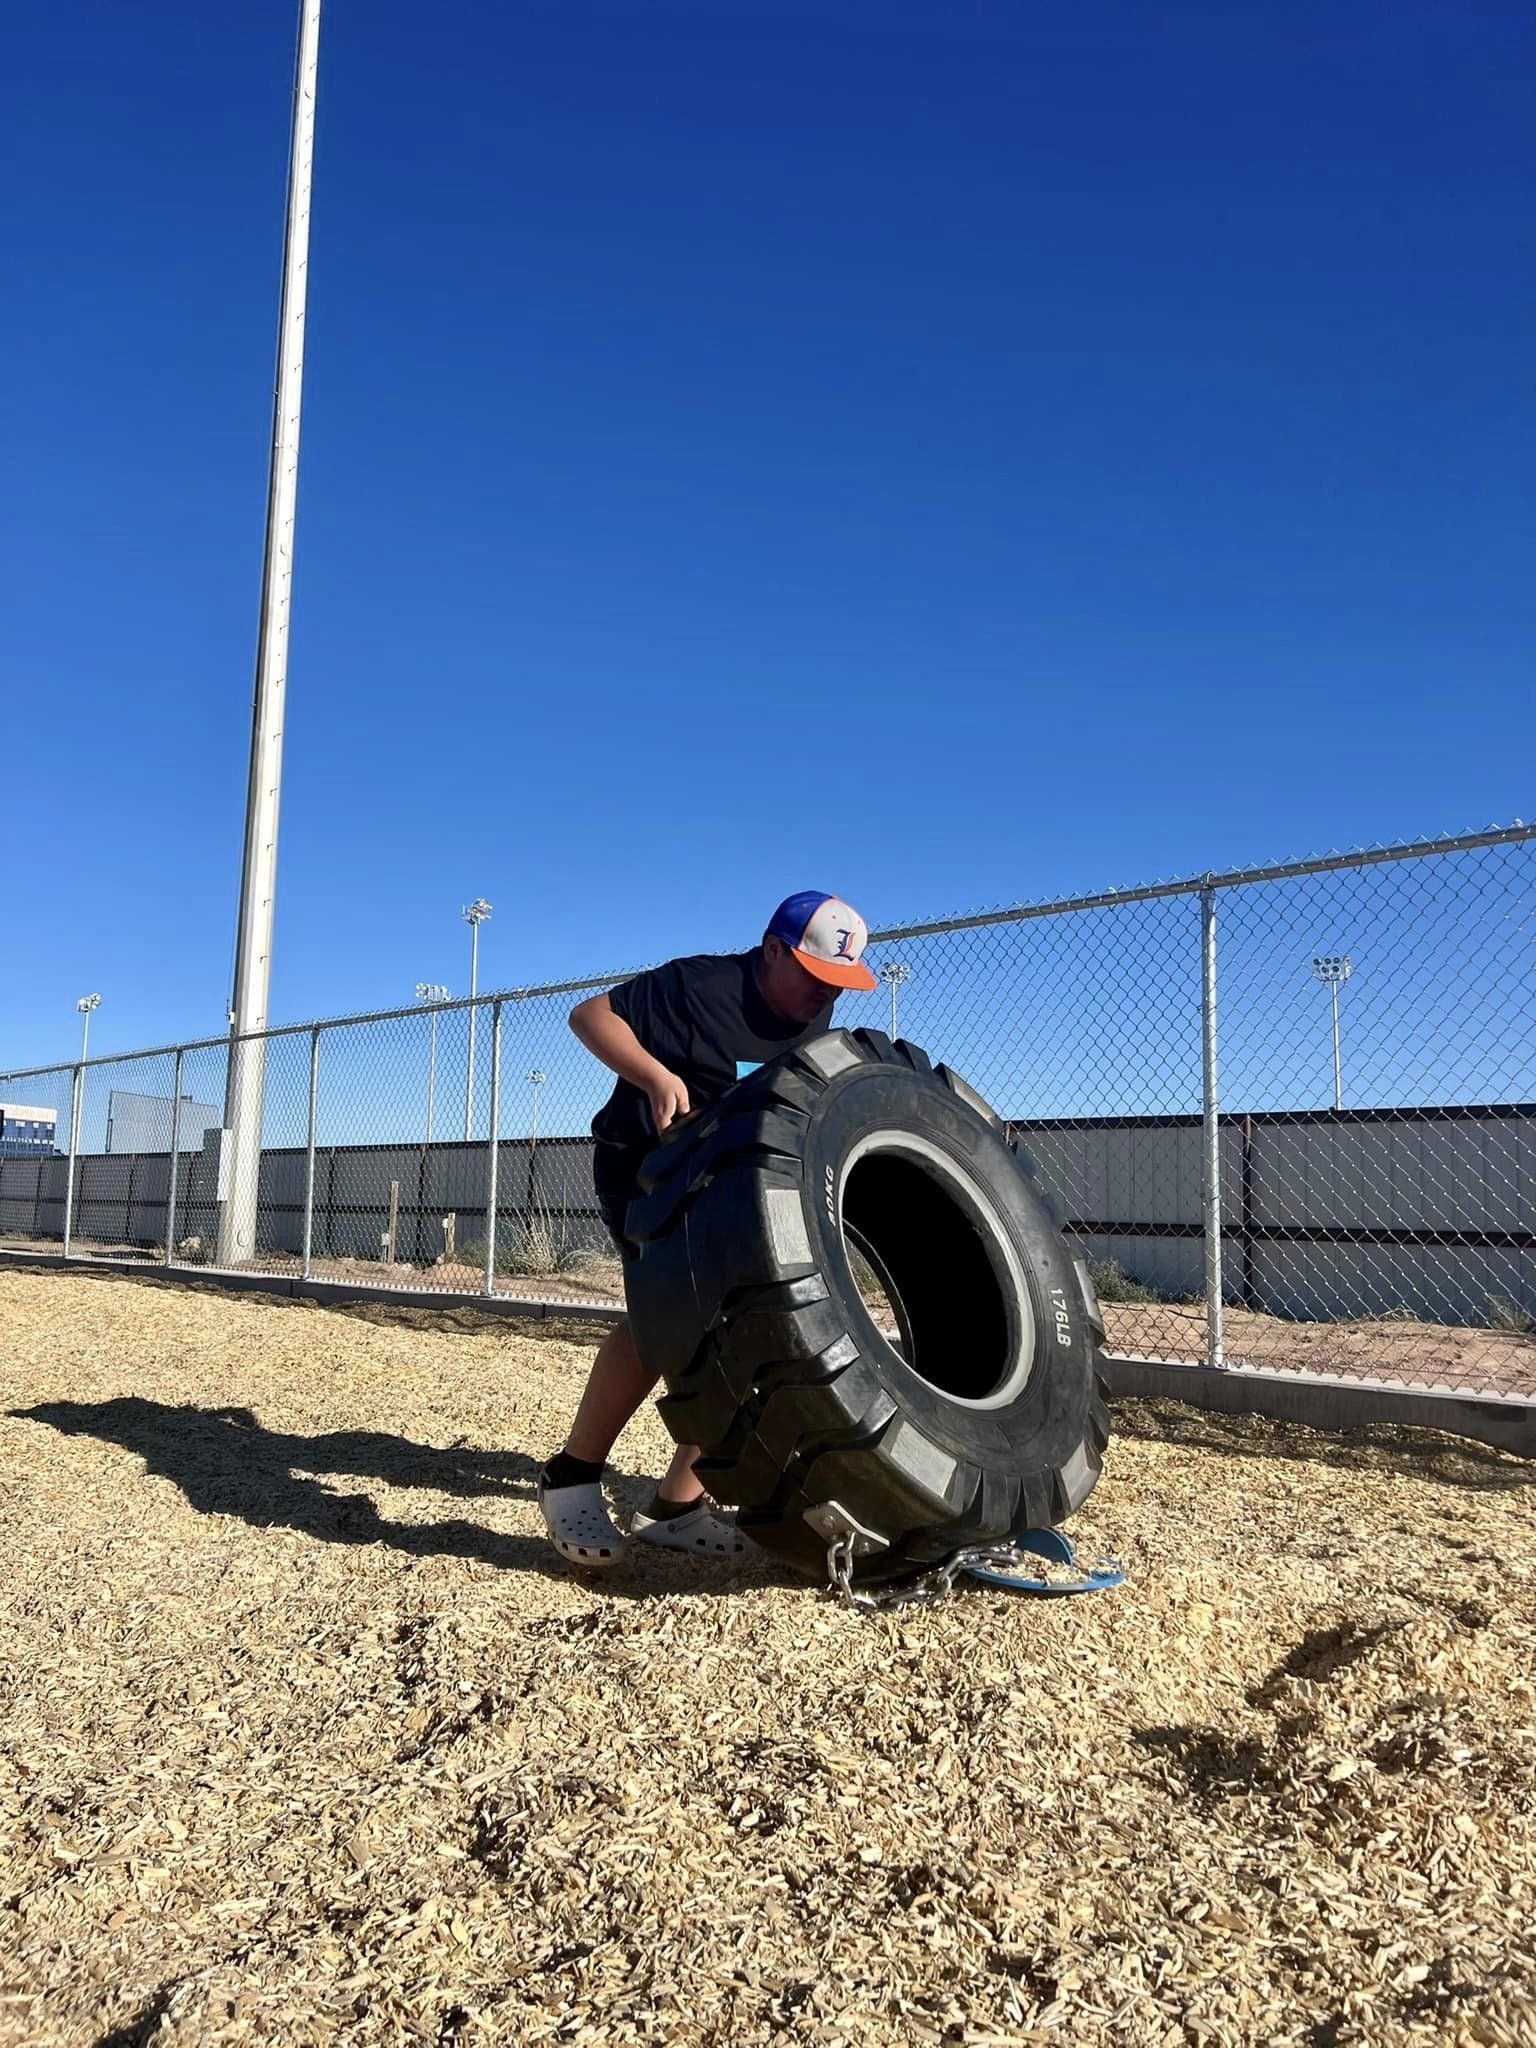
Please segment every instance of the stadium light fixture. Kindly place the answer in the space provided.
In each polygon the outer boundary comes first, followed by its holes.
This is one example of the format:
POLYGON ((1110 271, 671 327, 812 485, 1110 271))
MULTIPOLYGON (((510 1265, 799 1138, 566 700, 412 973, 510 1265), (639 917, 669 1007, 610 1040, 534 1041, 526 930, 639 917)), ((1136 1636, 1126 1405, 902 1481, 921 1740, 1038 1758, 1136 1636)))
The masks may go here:
POLYGON ((1342 1110, 1342 1081, 1340 1039, 1339 988, 1352 976, 1353 964, 1349 955, 1331 954, 1313 957, 1312 968, 1314 977, 1329 988, 1331 997, 1334 1074, 1334 1111, 1342 1110))

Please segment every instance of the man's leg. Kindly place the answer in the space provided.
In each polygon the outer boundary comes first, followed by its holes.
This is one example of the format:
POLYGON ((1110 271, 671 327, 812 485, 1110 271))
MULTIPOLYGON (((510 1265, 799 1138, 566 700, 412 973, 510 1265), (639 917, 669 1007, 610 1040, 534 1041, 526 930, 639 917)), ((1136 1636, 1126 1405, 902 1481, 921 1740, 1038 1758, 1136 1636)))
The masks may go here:
POLYGON ((658 1499, 669 1505, 695 1502, 702 1498, 704 1488, 694 1469, 695 1464, 702 1453, 698 1445, 678 1446, 668 1468, 658 1485, 658 1499))
MULTIPOLYGON (((572 1562, 602 1568, 616 1562, 625 1542, 611 1521, 602 1493, 602 1470, 616 1440, 655 1385, 656 1377, 641 1364, 627 1321, 615 1325, 598 1349, 564 1449, 546 1466, 539 1485, 539 1503, 554 1546, 572 1562)), ((734 1531, 717 1522, 701 1505, 702 1485, 692 1468, 700 1453, 697 1446, 679 1446, 647 1509, 636 1515, 635 1531, 651 1541, 727 1555, 737 1555, 745 1547, 734 1531)))
MULTIPOLYGON (((627 1320, 612 1327, 595 1357, 563 1454, 582 1462, 600 1466, 606 1463, 616 1440, 655 1386, 657 1376, 648 1372, 640 1360, 627 1320)), ((700 1453, 697 1446, 679 1446, 658 1489, 660 1497, 669 1504, 688 1503, 700 1498, 703 1489, 692 1468, 700 1453)))

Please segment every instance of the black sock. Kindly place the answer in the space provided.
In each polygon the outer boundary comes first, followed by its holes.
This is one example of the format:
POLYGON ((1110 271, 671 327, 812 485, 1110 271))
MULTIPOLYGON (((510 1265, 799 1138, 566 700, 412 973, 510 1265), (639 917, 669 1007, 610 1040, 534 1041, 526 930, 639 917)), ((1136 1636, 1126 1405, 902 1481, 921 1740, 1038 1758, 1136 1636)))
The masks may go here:
POLYGON ((701 1496, 685 1502, 667 1501, 658 1489, 643 1513, 652 1521, 666 1521, 678 1518, 693 1511, 701 1505, 701 1496))
POLYGON ((544 1468, 542 1476, 544 1486, 549 1490, 600 1482, 604 1469, 603 1462, 582 1461, 563 1451, 551 1459, 544 1468))

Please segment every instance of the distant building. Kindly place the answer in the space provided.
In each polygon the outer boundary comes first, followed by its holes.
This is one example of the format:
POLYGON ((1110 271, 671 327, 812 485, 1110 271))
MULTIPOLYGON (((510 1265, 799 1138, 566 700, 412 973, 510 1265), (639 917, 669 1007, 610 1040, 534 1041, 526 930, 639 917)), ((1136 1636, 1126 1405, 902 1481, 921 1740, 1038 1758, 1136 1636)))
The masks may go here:
POLYGON ((52 1157, 56 1153, 55 1139, 58 1113, 53 1109, 0 1102, 0 1157, 52 1157))
MULTIPOLYGON (((171 1098, 114 1090, 109 1095, 105 1151, 110 1154, 144 1154, 167 1153, 171 1150, 173 1103, 171 1098)), ((176 1132, 178 1149, 181 1153, 200 1151, 206 1131, 219 1126, 223 1116, 219 1108, 182 1096, 176 1132)))

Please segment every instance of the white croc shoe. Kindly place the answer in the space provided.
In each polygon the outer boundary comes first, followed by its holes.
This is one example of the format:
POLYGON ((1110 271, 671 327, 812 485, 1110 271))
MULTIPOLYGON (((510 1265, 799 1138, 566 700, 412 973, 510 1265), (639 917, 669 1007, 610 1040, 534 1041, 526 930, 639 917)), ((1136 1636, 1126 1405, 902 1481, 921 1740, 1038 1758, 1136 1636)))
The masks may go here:
POLYGON ((658 1521, 642 1513, 635 1514, 631 1526, 631 1534, 635 1540, 655 1546, 720 1558, 738 1558, 748 1553, 749 1545, 734 1524, 715 1515, 704 1502, 687 1513, 658 1521))
POLYGON ((538 1502, 552 1545, 567 1561, 590 1568, 605 1569, 618 1563, 626 1541, 611 1520, 600 1483, 593 1482, 548 1489, 541 1481, 538 1490, 538 1502))

